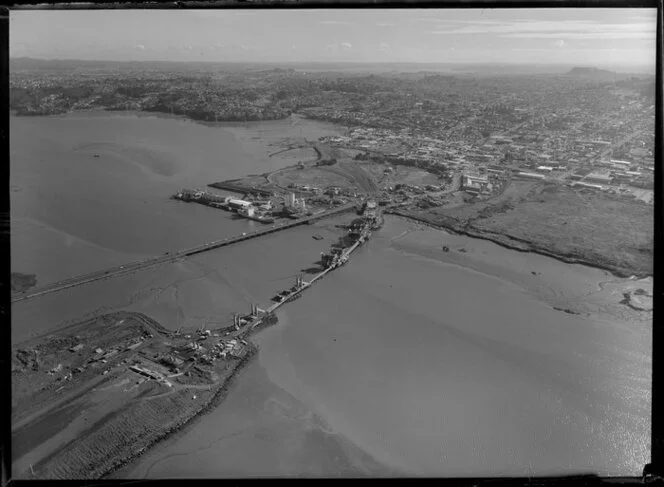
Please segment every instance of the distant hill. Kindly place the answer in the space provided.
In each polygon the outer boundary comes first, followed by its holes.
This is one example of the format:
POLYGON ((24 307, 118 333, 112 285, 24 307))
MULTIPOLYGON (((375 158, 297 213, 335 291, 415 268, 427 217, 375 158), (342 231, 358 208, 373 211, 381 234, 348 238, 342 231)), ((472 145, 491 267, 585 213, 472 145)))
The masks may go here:
POLYGON ((574 67, 566 73, 566 75, 574 78, 596 81, 616 81, 628 78, 630 75, 623 73, 618 73, 611 71, 594 67, 574 67))
POLYGON ((70 73, 77 70, 86 71, 96 70, 101 72, 124 71, 146 71, 179 72, 193 71, 198 72, 214 72, 222 68, 227 71, 232 70, 256 70, 265 69, 265 65, 260 63, 212 62, 149 61, 107 61, 60 59, 40 59, 24 57, 10 58, 9 66, 10 72, 31 71, 65 72, 70 73))
POLYGON ((577 67, 579 66, 573 68, 566 74, 570 75, 581 76, 591 76, 612 75, 617 73, 607 70, 594 67, 577 67))
MULTIPOLYGON (((279 62, 187 61, 114 61, 59 59, 40 59, 25 57, 10 57, 9 67, 11 73, 26 72, 43 72, 68 73, 84 71, 111 72, 119 72, 153 71, 160 72, 197 72, 208 73, 220 71, 262 71, 268 69, 287 69, 312 73, 321 72, 334 72, 346 75, 361 74, 370 72, 379 74, 414 73, 419 74, 440 74, 474 76, 561 75, 590 80, 605 81, 615 81, 625 79, 628 75, 621 73, 593 67, 572 67, 562 64, 475 63, 429 63, 407 62, 279 62)), ((640 69, 635 72, 646 72, 640 69)))

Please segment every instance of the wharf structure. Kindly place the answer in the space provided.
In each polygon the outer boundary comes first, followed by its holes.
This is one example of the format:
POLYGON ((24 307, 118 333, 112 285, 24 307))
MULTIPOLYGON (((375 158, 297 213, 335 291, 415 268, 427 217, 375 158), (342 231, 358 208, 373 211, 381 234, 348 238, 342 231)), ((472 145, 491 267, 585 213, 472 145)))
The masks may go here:
POLYGON ((274 223, 274 216, 280 216, 292 219, 298 219, 308 215, 312 215, 313 211, 307 210, 304 198, 296 198, 294 192, 283 198, 283 208, 279 211, 273 211, 273 205, 271 200, 260 199, 261 196, 256 197, 246 196, 242 199, 223 196, 199 190, 194 190, 180 189, 172 198, 178 200, 189 202, 196 202, 208 206, 234 212, 240 216, 245 218, 263 223, 274 223))

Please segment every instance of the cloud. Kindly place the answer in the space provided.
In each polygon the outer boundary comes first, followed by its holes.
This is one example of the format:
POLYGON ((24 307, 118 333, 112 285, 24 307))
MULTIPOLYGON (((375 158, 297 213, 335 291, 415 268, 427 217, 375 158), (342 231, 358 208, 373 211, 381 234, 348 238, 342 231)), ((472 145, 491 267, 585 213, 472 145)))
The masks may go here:
POLYGON ((593 32, 589 33, 573 32, 555 32, 551 33, 518 33, 502 35, 499 37, 510 38, 516 38, 533 39, 537 38, 544 39, 558 38, 563 37, 567 39, 609 40, 622 39, 636 39, 655 40, 655 32, 593 32))
MULTIPOLYGON (((243 44, 227 44, 215 43, 210 46, 211 48, 219 50, 234 51, 239 51, 237 50, 246 51, 253 51, 254 49, 243 44)), ((191 46, 186 46, 186 49, 191 49, 191 46)))
POLYGON ((353 47, 351 43, 347 42, 340 42, 342 43, 337 43, 327 44, 324 48, 325 51, 330 51, 334 52, 345 51, 351 50, 353 47))
MULTIPOLYGON (((476 25, 504 25, 507 21, 491 20, 484 19, 480 20, 462 20, 442 19, 438 19, 439 23, 443 25, 437 27, 444 28, 445 24, 454 25, 462 24, 467 25, 471 24, 476 25)), ((515 20, 516 23, 520 20, 515 20)))
POLYGON ((494 23, 483 23, 472 21, 463 27, 446 29, 441 26, 429 33, 443 35, 458 35, 497 34, 502 37, 523 38, 584 38, 588 39, 633 38, 655 38, 655 22, 635 22, 618 24, 614 23, 601 23, 594 21, 581 20, 573 21, 530 21, 523 19, 518 21, 494 23))
POLYGON ((374 25, 381 27, 389 27, 396 26, 396 24, 395 23, 385 22, 378 22, 374 25))
MULTIPOLYGON (((574 52, 585 53, 589 56, 602 52, 625 53, 636 53, 640 54, 644 51, 627 48, 593 48, 591 49, 573 49, 574 52)), ((520 52, 536 52, 552 54, 552 50, 549 48, 513 48, 509 51, 520 52)))
POLYGON ((142 44, 136 44, 134 47, 134 49, 140 50, 144 50, 146 49, 144 45, 142 44))
POLYGON ((438 23, 447 22, 446 20, 441 18, 427 17, 415 17, 408 20, 410 20, 420 22, 436 22, 438 23))
POLYGON ((323 25, 354 25, 354 23, 350 21, 330 20, 322 20, 324 21, 319 21, 316 23, 323 25))
POLYGON ((561 39, 558 40, 553 42, 552 44, 554 47, 561 48, 565 47, 565 41, 561 39))

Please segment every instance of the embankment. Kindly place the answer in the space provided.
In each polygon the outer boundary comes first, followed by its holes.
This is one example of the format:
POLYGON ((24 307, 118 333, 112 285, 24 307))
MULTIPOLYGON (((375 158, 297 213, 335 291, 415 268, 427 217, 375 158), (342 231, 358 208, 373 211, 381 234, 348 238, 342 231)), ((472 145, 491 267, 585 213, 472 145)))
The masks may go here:
POLYGON ((245 355, 235 363, 235 365, 210 398, 199 410, 181 420, 164 431, 152 439, 143 446, 137 449, 128 455, 116 460, 108 465, 102 470, 98 472, 94 478, 107 478, 120 470, 129 466, 141 456, 159 443, 173 438, 185 428, 190 426, 201 417, 214 409, 223 401, 234 384, 237 377, 242 368, 248 364, 258 353, 258 346, 249 341, 249 346, 245 355))
POLYGON ((190 388, 184 387, 171 393, 159 394, 155 396, 144 394, 136 398, 129 404, 109 413, 99 421, 88 427, 84 435, 71 439, 60 448, 31 466, 29 470, 16 473, 19 478, 34 479, 96 479, 104 477, 127 465, 154 446, 191 424, 197 417, 208 412, 218 405, 227 394, 237 374, 257 352, 257 346, 250 344, 245 355, 240 359, 229 364, 221 374, 220 380, 214 389, 195 387, 193 392, 190 388))

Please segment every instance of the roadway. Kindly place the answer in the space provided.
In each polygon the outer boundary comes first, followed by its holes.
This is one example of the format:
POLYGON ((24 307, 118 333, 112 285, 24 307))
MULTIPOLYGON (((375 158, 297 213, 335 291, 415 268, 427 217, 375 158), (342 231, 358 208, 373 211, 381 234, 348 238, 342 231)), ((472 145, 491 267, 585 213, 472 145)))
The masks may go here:
POLYGON ((163 255, 86 274, 71 277, 57 282, 34 288, 25 292, 12 295, 12 303, 18 302, 96 281, 126 274, 165 263, 172 262, 185 257, 266 235, 348 211, 355 206, 353 202, 348 204, 307 217, 271 225, 263 229, 207 243, 191 248, 173 252, 168 252, 163 255))

